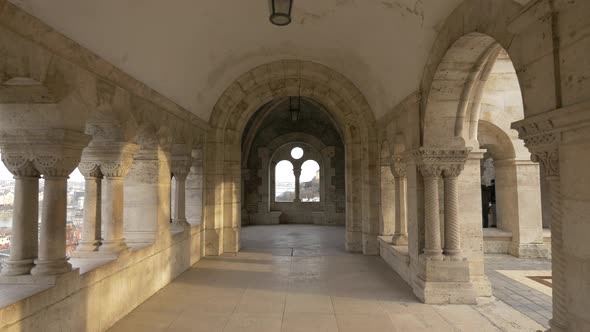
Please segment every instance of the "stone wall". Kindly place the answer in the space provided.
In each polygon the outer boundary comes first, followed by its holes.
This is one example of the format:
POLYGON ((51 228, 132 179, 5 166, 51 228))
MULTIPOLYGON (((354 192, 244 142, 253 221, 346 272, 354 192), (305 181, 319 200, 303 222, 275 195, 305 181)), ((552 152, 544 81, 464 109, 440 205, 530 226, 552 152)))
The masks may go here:
MULTIPOLYGON (((84 267, 59 276, 34 281, 38 285, 46 284, 48 288, 0 309, 0 331, 14 332, 21 331, 89 331, 105 331, 116 322, 173 280, 202 257, 201 243, 202 229, 200 225, 195 225, 188 230, 170 237, 166 241, 139 249, 129 249, 117 259, 88 271, 84 267)), ((31 280, 30 276, 14 277, 14 284, 29 284, 31 280)))

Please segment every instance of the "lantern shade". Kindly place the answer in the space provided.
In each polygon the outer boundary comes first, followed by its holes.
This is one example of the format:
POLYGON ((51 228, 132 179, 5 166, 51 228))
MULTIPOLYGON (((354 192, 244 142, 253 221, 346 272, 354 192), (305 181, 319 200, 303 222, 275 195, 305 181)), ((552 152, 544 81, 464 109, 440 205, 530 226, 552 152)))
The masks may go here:
POLYGON ((291 12, 293 0, 269 0, 270 17, 269 18, 272 23, 279 26, 283 26, 288 25, 291 21, 291 12))
POLYGON ((295 122, 298 120, 299 116, 301 103, 300 101, 300 97, 289 97, 289 109, 291 116, 291 121, 295 122))

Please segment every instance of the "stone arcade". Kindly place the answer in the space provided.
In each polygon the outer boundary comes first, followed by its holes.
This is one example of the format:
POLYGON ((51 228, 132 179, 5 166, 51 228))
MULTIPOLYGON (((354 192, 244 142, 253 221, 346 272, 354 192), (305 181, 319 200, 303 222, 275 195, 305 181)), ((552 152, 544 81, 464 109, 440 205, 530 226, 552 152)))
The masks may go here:
POLYGON ((267 1, 201 1, 175 2, 0 0, 0 148, 3 163, 15 178, 11 250, 0 271, 0 330, 5 331, 198 331, 392 331, 536 331, 546 327, 555 332, 590 331, 590 175, 590 0, 295 1, 290 25, 279 27, 269 24, 267 1), (552 309, 550 321, 537 322, 495 298, 494 289, 485 271, 486 253, 552 262, 552 309), (71 255, 66 255, 67 177, 77 168, 85 178, 83 224, 78 246, 71 255), (495 179, 492 205, 481 196, 495 179), (482 220, 489 217, 495 228, 482 228, 482 220), (291 155, 293 148, 302 148, 302 156, 291 155), (317 166, 307 174, 306 162, 317 166), (279 164, 287 165, 287 172, 279 172, 279 164), (42 205, 38 192, 43 180, 42 205))

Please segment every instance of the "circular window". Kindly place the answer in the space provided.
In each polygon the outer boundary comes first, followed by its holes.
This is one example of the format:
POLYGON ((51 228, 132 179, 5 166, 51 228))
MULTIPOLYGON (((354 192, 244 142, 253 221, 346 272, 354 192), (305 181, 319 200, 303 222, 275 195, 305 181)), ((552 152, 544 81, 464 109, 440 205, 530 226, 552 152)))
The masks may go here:
POLYGON ((303 149, 300 148, 300 147, 296 147, 291 150, 291 154, 292 158, 297 160, 301 158, 303 155, 304 154, 303 149))

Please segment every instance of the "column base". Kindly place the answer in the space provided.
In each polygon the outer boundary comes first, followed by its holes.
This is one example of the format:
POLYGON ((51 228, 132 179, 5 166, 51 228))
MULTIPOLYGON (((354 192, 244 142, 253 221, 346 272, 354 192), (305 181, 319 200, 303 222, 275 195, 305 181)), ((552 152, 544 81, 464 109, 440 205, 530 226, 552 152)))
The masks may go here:
POLYGON ((126 244, 124 239, 120 239, 122 240, 107 241, 103 241, 101 246, 99 247, 98 251, 99 253, 110 254, 117 254, 129 247, 126 244))
POLYGON ((462 250, 450 249, 444 251, 444 260, 449 261, 461 261, 465 260, 465 258, 461 256, 462 250))
POLYGON ((0 275, 9 276, 14 276, 25 275, 29 274, 34 267, 34 263, 35 259, 27 259, 25 260, 8 260, 3 264, 5 264, 0 273, 0 275))
POLYGON ((346 231, 345 240, 345 250, 348 252, 358 253, 362 252, 362 233, 359 231, 352 231, 348 230, 346 231))
POLYGON ((377 234, 372 234, 364 233, 362 234, 363 254, 366 255, 379 255, 380 249, 379 243, 378 236, 377 234))
POLYGON ((520 258, 546 258, 550 257, 549 251, 545 244, 541 242, 542 243, 517 243, 511 242, 509 248, 509 253, 513 256, 520 258))
POLYGON ((413 285, 414 294, 425 303, 430 304, 476 304, 477 300, 477 295, 469 276, 469 266, 467 260, 457 261, 438 261, 428 260, 428 257, 420 256, 420 272, 413 285))
POLYGON ((102 241, 98 241, 94 240, 96 241, 80 241, 77 247, 75 252, 96 252, 100 246, 102 241))
POLYGON ((550 319, 549 321, 550 329, 546 331, 549 332, 566 332, 568 331, 568 327, 560 324, 554 321, 554 319, 550 319))
POLYGON ((31 271, 31 275, 36 276, 48 276, 62 274, 72 271, 72 267, 68 260, 67 256, 61 259, 53 260, 45 260, 39 259, 35 260, 35 267, 31 271))
POLYGON ((205 242, 205 256, 218 256, 223 254, 223 230, 214 228, 205 228, 204 232, 205 242))
POLYGON ((223 230, 224 234, 223 235, 223 253, 236 253, 239 251, 240 247, 239 232, 239 228, 235 227, 224 227, 223 230))
POLYGON ((170 230, 173 232, 184 232, 185 229, 190 228, 190 224, 188 223, 186 219, 180 219, 178 220, 174 220, 171 225, 170 230))
POLYGON ((423 255, 421 255, 425 260, 430 261, 443 261, 444 257, 441 249, 424 249, 424 251, 423 255))
POLYGON ((408 244, 408 239, 407 234, 394 234, 392 238, 392 244, 395 246, 407 246, 408 244))

